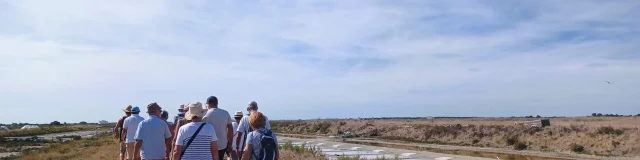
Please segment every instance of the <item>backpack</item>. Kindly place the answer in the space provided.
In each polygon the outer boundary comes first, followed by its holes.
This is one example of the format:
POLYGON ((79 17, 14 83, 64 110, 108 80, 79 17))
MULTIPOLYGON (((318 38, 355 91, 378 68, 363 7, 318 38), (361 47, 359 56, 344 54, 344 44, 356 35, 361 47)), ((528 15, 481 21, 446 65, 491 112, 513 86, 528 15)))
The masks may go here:
POLYGON ((261 134, 260 139, 261 148, 259 152, 259 155, 253 155, 259 160, 275 160, 276 156, 277 147, 278 147, 274 139, 270 130, 259 130, 258 132, 261 134))

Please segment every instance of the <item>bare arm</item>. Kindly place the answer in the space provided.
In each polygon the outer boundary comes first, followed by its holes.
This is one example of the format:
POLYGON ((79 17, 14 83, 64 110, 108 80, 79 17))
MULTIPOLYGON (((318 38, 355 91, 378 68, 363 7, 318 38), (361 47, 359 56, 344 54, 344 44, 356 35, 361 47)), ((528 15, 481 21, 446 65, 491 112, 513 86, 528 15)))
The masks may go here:
POLYGON ((142 144, 143 141, 141 140, 136 140, 134 150, 135 152, 134 153, 135 159, 139 159, 140 155, 140 151, 142 144))
POLYGON ((118 129, 122 122, 121 123, 122 119, 123 118, 120 118, 115 125, 113 129, 114 134, 114 138, 118 138, 118 137, 120 134, 118 129))
POLYGON ((252 144, 247 144, 247 145, 244 150, 244 154, 242 156, 242 160, 251 160, 252 148, 252 144))
POLYGON ((218 160, 219 157, 218 152, 217 141, 212 141, 210 145, 210 148, 211 154, 213 158, 213 160, 218 160))
POLYGON ((227 143, 228 141, 226 149, 229 154, 232 150, 233 132, 234 134, 233 129, 233 127, 231 123, 227 124, 227 143))
MULTIPOLYGON (((172 135, 177 135, 176 133, 180 132, 179 131, 180 126, 181 128, 180 124, 182 123, 181 120, 178 120, 176 124, 175 125, 172 135)), ((177 139, 177 136, 173 136, 172 138, 172 142, 174 145, 177 139)))
MULTIPOLYGON (((236 142, 233 143, 236 143, 236 147, 240 147, 241 146, 240 144, 243 134, 242 132, 237 132, 236 138, 236 142)), ((241 151, 241 150, 237 148, 237 151, 241 151)))
POLYGON ((123 135, 127 135, 127 133, 128 129, 126 128, 124 128, 122 134, 123 135))
POLYGON ((181 145, 175 145, 174 152, 171 154, 173 154, 173 158, 171 159, 175 160, 179 160, 181 158, 179 152, 178 154, 177 150, 181 150, 179 151, 183 150, 183 146, 181 145))
POLYGON ((166 138, 165 141, 165 148, 166 156, 167 158, 171 156, 171 146, 172 138, 166 138))

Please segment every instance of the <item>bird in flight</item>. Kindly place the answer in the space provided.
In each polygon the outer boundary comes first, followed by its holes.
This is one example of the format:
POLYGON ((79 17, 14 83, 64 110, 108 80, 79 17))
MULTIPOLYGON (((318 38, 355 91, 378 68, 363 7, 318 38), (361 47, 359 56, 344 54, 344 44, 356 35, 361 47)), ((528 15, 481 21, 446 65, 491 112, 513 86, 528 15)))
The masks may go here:
POLYGON ((609 81, 604 81, 607 82, 609 84, 613 84, 609 81))

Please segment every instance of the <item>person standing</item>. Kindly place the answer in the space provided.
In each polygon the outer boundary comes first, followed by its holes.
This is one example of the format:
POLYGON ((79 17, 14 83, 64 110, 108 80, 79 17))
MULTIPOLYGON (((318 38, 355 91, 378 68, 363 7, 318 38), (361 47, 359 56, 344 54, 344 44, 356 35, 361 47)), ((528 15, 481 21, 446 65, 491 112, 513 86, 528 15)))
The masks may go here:
POLYGON ((204 117, 206 110, 202 109, 201 103, 193 103, 189 106, 189 110, 184 117, 192 122, 186 124, 179 128, 176 136, 177 140, 174 147, 175 151, 172 156, 172 160, 196 160, 211 159, 218 160, 217 137, 214 127, 212 125, 202 122, 202 117, 204 117))
POLYGON ((145 119, 139 115, 140 110, 138 106, 136 106, 131 108, 131 116, 125 119, 123 125, 123 133, 125 136, 126 149, 127 155, 127 159, 132 160, 133 160, 139 157, 139 155, 135 154, 135 138, 134 140, 139 123, 145 119))
MULTIPOLYGON (((185 117, 185 113, 189 111, 189 107, 192 104, 188 103, 180 106, 181 109, 182 107, 182 111, 183 111, 181 115, 179 114, 180 117, 178 118, 174 124, 174 128, 172 131, 172 135, 176 135, 177 135, 179 128, 184 125, 190 122, 190 120, 187 120, 185 117)), ((177 139, 177 137, 175 136, 173 136, 171 144, 175 144, 177 139)), ((199 102, 194 102, 198 104, 195 104, 200 106, 203 105, 199 102)), ((171 154, 172 154, 177 151, 173 150, 172 149, 171 154)), ((174 148, 176 147, 171 147, 174 148)))
POLYGON ((120 152, 119 157, 120 155, 120 160, 124 160, 126 157, 126 148, 125 137, 123 133, 124 120, 130 116, 132 107, 133 106, 129 105, 123 110, 125 112, 125 116, 121 117, 117 122, 113 130, 114 136, 114 137, 118 139, 119 146, 120 152))
POLYGON ((253 131, 248 133, 245 146, 246 146, 243 150, 242 160, 279 160, 279 155, 278 146, 276 134, 265 128, 267 122, 266 118, 262 113, 258 112, 252 112, 248 119, 250 126, 253 131))
POLYGON ((206 103, 208 107, 208 112, 204 115, 203 122, 204 122, 213 126, 216 132, 217 137, 218 159, 224 159, 225 153, 230 153, 231 151, 233 135, 233 130, 232 121, 230 114, 226 110, 218 108, 218 99, 214 96, 209 96, 206 103))
POLYGON ((136 155, 140 155, 141 158, 145 160, 161 160, 168 159, 170 152, 171 134, 168 127, 167 123, 159 118, 162 108, 158 104, 154 102, 147 106, 147 112, 149 115, 149 117, 141 122, 140 123, 137 129, 137 133, 135 136, 136 141, 135 146, 136 155))
MULTIPOLYGON (((236 131, 236 136, 237 138, 235 144, 236 142, 236 147, 237 153, 238 155, 242 155, 243 150, 239 149, 241 148, 245 148, 246 140, 246 134, 252 131, 253 131, 249 124, 248 117, 249 116, 254 113, 259 111, 258 110, 258 106, 257 102, 253 101, 252 101, 248 104, 247 111, 249 112, 247 117, 243 117, 240 121, 238 127, 236 131)), ((266 125, 264 127, 265 129, 270 130, 270 124, 268 119, 265 115, 265 121, 266 125)))
POLYGON ((183 117, 184 119, 185 112, 184 107, 185 109, 185 105, 183 104, 181 104, 178 109, 178 112, 176 116, 174 116, 173 123, 173 124, 177 124, 178 120, 182 119, 183 117))
POLYGON ((240 160, 240 155, 237 154, 236 143, 235 143, 237 139, 235 131, 237 130, 238 126, 239 123, 243 116, 243 115, 242 111, 236 111, 234 117, 235 121, 233 122, 232 123, 234 133, 232 143, 232 149, 233 149, 231 153, 230 154, 231 159, 234 160, 240 160))

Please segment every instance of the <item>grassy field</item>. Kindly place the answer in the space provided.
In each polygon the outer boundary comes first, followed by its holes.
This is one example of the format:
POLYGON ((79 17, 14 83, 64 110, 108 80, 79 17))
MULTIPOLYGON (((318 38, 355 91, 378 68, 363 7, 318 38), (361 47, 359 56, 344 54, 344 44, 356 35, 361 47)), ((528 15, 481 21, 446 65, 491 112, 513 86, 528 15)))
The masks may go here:
MULTIPOLYGON (((28 152, 16 159, 22 160, 80 160, 89 159, 112 160, 118 160, 118 146, 115 140, 108 134, 101 134, 91 138, 61 143, 55 143, 47 144, 41 149, 28 152)), ((324 156, 320 155, 318 150, 312 149, 307 149, 303 146, 295 146, 290 143, 286 143, 280 147, 282 160, 327 160, 324 156)), ((359 157, 342 157, 337 160, 359 160, 359 157)))
POLYGON ((551 118, 551 126, 543 128, 532 128, 514 124, 518 122, 538 119, 536 118, 477 118, 457 119, 453 118, 439 119, 411 119, 364 120, 348 119, 314 120, 271 121, 272 128, 279 133, 306 134, 338 135, 349 130, 356 137, 365 137, 383 140, 467 146, 502 148, 518 150, 527 150, 575 153, 605 156, 640 156, 640 117, 578 117, 576 118, 551 118), (460 126, 445 126, 451 124, 460 124, 460 126))

